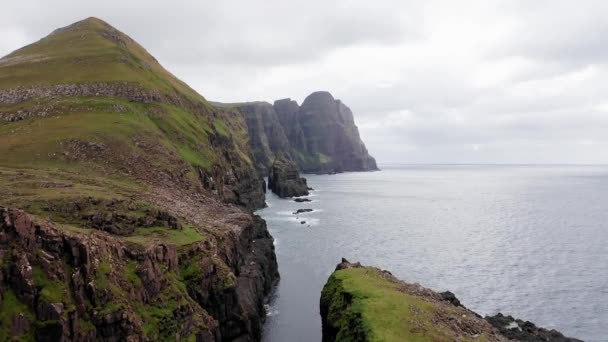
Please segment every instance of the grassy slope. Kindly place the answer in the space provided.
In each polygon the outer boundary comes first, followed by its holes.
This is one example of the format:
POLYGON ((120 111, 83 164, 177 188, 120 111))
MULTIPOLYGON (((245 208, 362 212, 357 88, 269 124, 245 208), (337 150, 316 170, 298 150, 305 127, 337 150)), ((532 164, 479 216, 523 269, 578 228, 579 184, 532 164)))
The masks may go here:
POLYGON ((43 39, 15 51, 0 60, 0 89, 21 86, 64 84, 99 82, 112 82, 116 81, 136 83, 144 88, 178 92, 194 100, 205 102, 204 98, 161 66, 143 47, 126 35, 117 31, 106 23, 96 18, 89 18, 58 30, 43 39))
MULTIPOLYGON (((42 218, 51 218, 57 226, 71 232, 91 234, 94 230, 78 219, 44 209, 50 204, 68 203, 87 197, 105 200, 132 201, 160 187, 192 189, 200 185, 195 167, 209 168, 226 162, 223 150, 213 146, 211 139, 220 140, 234 147, 229 157, 250 165, 246 126, 239 116, 227 110, 219 110, 209 106, 204 98, 168 72, 137 43, 98 19, 90 18, 60 30, 33 44, 18 50, 0 60, 0 89, 61 84, 113 82, 127 82, 133 86, 175 95, 197 106, 197 112, 169 104, 130 102, 124 99, 105 97, 68 97, 30 100, 19 104, 0 104, 0 113, 51 107, 50 115, 11 122, 0 119, 0 206, 21 208, 42 218)), ((171 284, 155 302, 148 305, 137 304, 136 310, 143 321, 146 335, 153 339, 169 338, 160 336, 160 322, 172 324, 174 308, 190 301, 180 274, 167 274, 171 284)), ((115 238, 139 245, 147 245, 158 240, 177 245, 180 249, 209 238, 202 229, 187 222, 182 222, 184 229, 178 230, 162 227, 137 228, 132 236, 119 236, 115 238)), ((10 318, 19 312, 32 316, 11 291, 6 291, 0 307, 0 340, 7 334, 10 318)), ((98 310, 112 312, 130 304, 129 291, 111 284, 101 269, 98 283, 111 289, 114 303, 98 310)), ((36 283, 44 288, 46 299, 71 304, 70 298, 60 298, 62 284, 50 283, 37 268, 36 283)), ((141 286, 141 280, 133 271, 138 265, 130 263, 126 266, 109 265, 106 273, 122 275, 136 286, 141 286)), ((136 202, 138 207, 153 208, 150 204, 136 202)), ((94 329, 86 319, 81 325, 94 329)), ((224 281, 229 284, 232 274, 227 274, 224 281)), ((218 267, 226 267, 218 260, 218 267)))
MULTIPOLYGON (((360 340, 391 342, 403 341, 422 342, 452 341, 454 337, 441 327, 434 324, 431 320, 437 310, 436 304, 408 294, 399 290, 399 283, 386 279, 377 268, 353 268, 334 272, 323 290, 322 302, 331 303, 329 314, 329 319, 342 328, 338 334, 336 341, 362 341, 360 340), (351 298, 347 301, 344 294, 349 294, 351 298)), ((482 341, 486 339, 482 336, 477 340, 482 341)), ((454 310, 454 318, 459 316, 454 310)))

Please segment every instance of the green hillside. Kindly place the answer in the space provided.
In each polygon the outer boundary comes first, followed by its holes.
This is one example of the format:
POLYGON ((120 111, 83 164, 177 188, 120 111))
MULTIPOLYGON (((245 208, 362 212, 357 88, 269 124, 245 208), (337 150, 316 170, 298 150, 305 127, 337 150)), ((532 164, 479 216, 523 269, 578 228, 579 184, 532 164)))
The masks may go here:
MULTIPOLYGON (((269 285, 277 275, 272 242, 263 222, 254 224, 252 214, 231 204, 253 209, 264 205, 263 182, 253 167, 244 118, 229 109, 211 107, 204 98, 166 70, 138 43, 99 19, 90 18, 57 30, 39 41, 18 50, 0 60, 0 236, 0 260, 0 341, 11 335, 20 340, 160 340, 181 339, 217 340, 228 319, 239 324, 228 333, 238 337, 259 331, 258 306, 244 308, 236 292, 237 269, 269 285), (225 298, 233 304, 221 308, 231 316, 220 315, 209 298, 225 298), (261 249, 256 263, 246 262, 250 252, 261 249), (258 268, 267 264, 264 275, 258 268)), ((241 297, 262 301, 270 286, 242 289, 241 297)))

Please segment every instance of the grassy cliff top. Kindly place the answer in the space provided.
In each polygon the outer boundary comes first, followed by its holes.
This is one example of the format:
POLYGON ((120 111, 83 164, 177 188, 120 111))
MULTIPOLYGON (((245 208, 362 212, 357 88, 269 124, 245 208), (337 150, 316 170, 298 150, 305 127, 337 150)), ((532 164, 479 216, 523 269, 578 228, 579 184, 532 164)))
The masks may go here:
POLYGON ((495 336, 490 325, 472 312, 462 307, 458 307, 441 300, 437 294, 419 286, 400 282, 387 272, 371 267, 359 267, 340 270, 333 273, 324 287, 321 300, 321 313, 323 317, 324 341, 415 341, 425 342, 454 341, 502 341, 499 336, 495 336))

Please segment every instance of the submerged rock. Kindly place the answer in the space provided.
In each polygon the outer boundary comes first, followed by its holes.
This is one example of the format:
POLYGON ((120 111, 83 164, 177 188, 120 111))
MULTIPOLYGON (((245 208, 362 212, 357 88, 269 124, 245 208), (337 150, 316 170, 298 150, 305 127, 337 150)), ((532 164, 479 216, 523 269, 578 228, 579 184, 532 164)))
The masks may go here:
POLYGON ((294 214, 298 214, 302 213, 311 212, 314 210, 312 209, 299 209, 294 212, 292 213, 294 214))
POLYGON ((268 182, 269 189, 282 198, 309 195, 306 179, 300 176, 296 164, 285 157, 279 157, 274 161, 269 173, 268 182))
POLYGON ((311 202, 311 200, 307 198, 295 198, 294 201, 295 202, 301 203, 304 202, 311 202))

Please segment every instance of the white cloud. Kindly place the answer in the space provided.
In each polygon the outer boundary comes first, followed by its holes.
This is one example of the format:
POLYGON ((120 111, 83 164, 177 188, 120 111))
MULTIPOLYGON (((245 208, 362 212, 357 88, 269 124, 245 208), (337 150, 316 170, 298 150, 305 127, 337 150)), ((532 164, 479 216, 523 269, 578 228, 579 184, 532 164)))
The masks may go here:
POLYGON ((5 54, 50 32, 55 28, 89 16, 101 17, 138 40, 167 67, 210 99, 224 101, 271 100, 287 97, 300 101, 313 90, 327 89, 351 107, 370 151, 381 162, 523 162, 607 163, 608 94, 608 46, 602 39, 608 35, 608 3, 604 1, 539 0, 403 1, 240 1, 204 2, 118 1, 90 2, 58 0, 51 7, 43 0, 5 3, 0 14, 0 54, 5 54))

